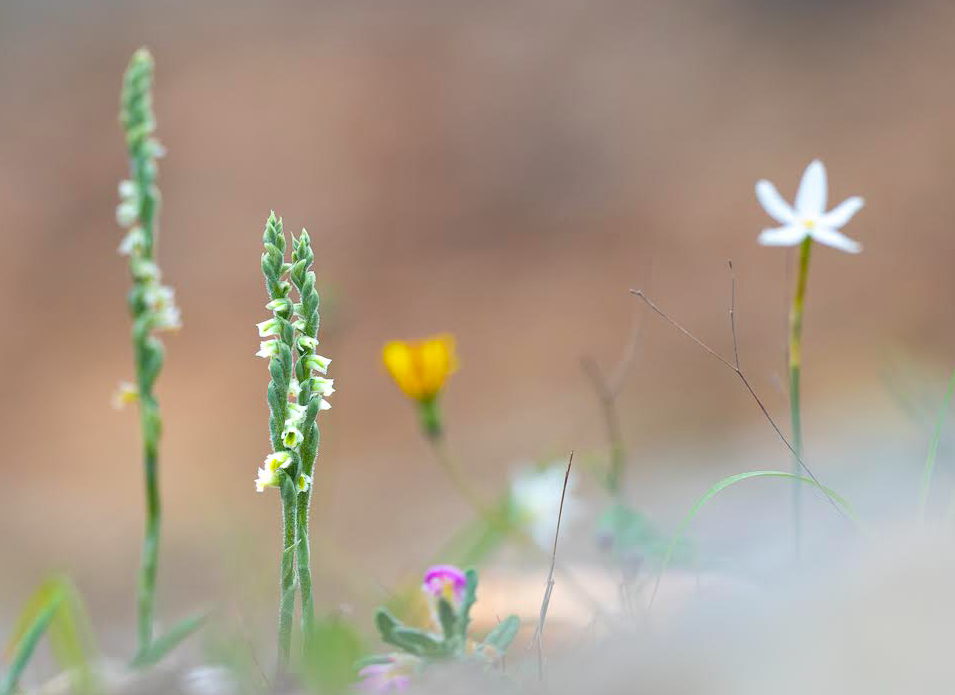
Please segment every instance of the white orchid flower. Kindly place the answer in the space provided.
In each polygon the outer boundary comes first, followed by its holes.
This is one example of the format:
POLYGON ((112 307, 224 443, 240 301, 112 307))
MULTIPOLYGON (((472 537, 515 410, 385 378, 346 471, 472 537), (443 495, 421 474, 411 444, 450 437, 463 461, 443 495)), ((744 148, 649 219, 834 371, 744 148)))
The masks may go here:
POLYGON ((271 472, 274 472, 279 469, 284 469, 291 465, 293 460, 290 453, 285 451, 270 454, 265 460, 265 469, 271 472))
POLYGON ((838 231, 865 205, 863 198, 856 196, 848 198, 829 212, 825 211, 827 200, 827 179, 824 164, 819 160, 813 160, 805 170, 797 193, 794 206, 790 206, 780 195, 775 186, 768 180, 760 180, 755 187, 757 198, 768 214, 783 225, 779 227, 765 229, 758 238, 760 244, 771 246, 788 246, 800 244, 808 237, 820 243, 851 253, 859 253, 862 249, 861 245, 838 231))

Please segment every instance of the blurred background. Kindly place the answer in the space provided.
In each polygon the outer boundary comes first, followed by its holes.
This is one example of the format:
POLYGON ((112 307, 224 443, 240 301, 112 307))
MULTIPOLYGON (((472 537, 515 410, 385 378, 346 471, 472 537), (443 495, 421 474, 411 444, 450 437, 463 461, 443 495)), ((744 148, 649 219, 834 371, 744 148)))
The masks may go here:
MULTIPOLYGON (((754 468, 787 468, 787 453, 732 373, 639 305, 628 289, 640 288, 718 351, 731 355, 728 258, 735 263, 741 359, 748 376, 782 426, 787 422, 784 359, 793 252, 757 246, 756 235, 771 222, 754 198, 754 182, 769 177, 791 201, 805 165, 818 156, 828 167, 832 203, 858 193, 868 204, 844 231, 866 247, 858 257, 819 247, 813 257, 805 329, 804 399, 807 458, 822 479, 845 492, 873 519, 913 507, 932 422, 953 360, 955 294, 953 214, 955 3, 863 0, 588 0, 321 2, 3 0, 0 4, 0 308, 6 324, 0 421, 0 626, 5 629, 34 584, 51 571, 69 571, 88 600, 104 642, 122 646, 131 631, 143 511, 136 411, 114 412, 109 396, 132 373, 125 260, 117 255, 116 184, 127 173, 117 116, 120 79, 131 52, 146 44, 157 58, 156 109, 163 144, 160 263, 182 306, 184 330, 164 336, 168 358, 158 386, 163 415, 162 478, 165 506, 158 612, 168 620, 216 600, 271 625, 280 539, 278 495, 254 493, 255 469, 267 452, 266 363, 254 356, 266 298, 259 268, 262 229, 270 208, 283 215, 287 231, 307 227, 317 247, 323 347, 339 390, 323 417, 313 522, 322 607, 354 605, 362 618, 403 572, 416 572, 470 513, 441 476, 409 406, 380 365, 385 341, 449 331, 457 336, 461 365, 444 394, 449 444, 478 487, 491 496, 520 462, 563 458, 571 448, 597 463, 606 445, 598 403, 580 361, 590 355, 609 373, 639 324, 639 346, 619 403, 629 455, 628 498, 667 529, 719 477, 754 468)), ((693 534, 720 547, 787 532, 786 489, 767 483, 729 497, 693 534)), ((831 508, 813 499, 810 538, 833 525, 831 508)), ((586 549, 593 532, 586 517, 567 537, 586 549)), ((535 582, 530 604, 500 608, 533 615, 542 585, 535 582)), ((580 492, 600 504, 583 465, 580 492)))

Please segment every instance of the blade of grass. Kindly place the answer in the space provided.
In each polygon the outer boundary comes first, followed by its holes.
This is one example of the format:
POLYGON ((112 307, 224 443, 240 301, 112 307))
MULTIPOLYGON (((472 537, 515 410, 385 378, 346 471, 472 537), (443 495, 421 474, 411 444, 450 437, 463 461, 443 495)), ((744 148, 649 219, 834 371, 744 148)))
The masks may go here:
POLYGON ((798 482, 819 487, 833 503, 838 505, 846 518, 859 528, 860 525, 854 511, 849 503, 841 496, 830 488, 824 486, 809 477, 799 476, 788 472, 778 471, 752 471, 727 477, 716 483, 699 498, 682 520, 668 546, 663 558, 648 605, 652 606, 658 591, 661 579, 669 564, 675 549, 684 536, 686 530, 703 507, 714 497, 723 490, 743 480, 758 477, 773 477, 788 478, 798 482))
POLYGON ((153 640, 147 649, 137 655, 132 663, 132 667, 141 668, 152 666, 158 663, 182 642, 199 629, 208 616, 204 612, 186 618, 177 623, 165 634, 153 640))
POLYGON ((46 600, 40 609, 29 623, 27 628, 20 638, 14 640, 11 644, 14 654, 10 668, 0 682, 0 695, 11 695, 16 690, 18 682, 30 659, 37 644, 51 623, 62 601, 62 594, 58 591, 54 591, 46 600))
POLYGON ((920 523, 924 523, 925 519, 929 493, 934 472, 942 428, 945 421, 955 385, 955 370, 953 370, 942 404, 939 410, 932 438, 929 447, 923 471, 922 484, 920 492, 918 512, 920 523))

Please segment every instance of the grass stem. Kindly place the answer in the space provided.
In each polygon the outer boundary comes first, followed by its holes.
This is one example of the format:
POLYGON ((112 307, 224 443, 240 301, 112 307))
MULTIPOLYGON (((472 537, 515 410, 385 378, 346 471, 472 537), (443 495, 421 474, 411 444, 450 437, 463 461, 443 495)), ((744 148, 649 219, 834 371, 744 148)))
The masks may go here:
MULTIPOLYGON (((799 266, 796 289, 793 297, 789 325, 789 370, 791 431, 793 448, 792 474, 797 477, 801 472, 800 460, 803 456, 803 442, 801 416, 801 394, 800 383, 802 360, 802 331, 805 300, 812 243, 812 238, 807 236, 800 246, 799 266)), ((792 482, 792 500, 791 504, 793 557, 798 560, 801 550, 801 530, 802 522, 801 499, 801 484, 797 479, 792 482)))

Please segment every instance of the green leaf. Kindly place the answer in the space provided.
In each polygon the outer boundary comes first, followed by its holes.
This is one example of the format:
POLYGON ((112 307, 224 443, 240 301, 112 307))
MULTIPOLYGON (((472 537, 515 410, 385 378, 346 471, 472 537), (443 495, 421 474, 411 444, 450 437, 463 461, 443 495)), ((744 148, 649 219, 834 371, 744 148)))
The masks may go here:
POLYGON ((87 693, 96 690, 91 662, 96 649, 92 631, 86 611, 81 598, 69 578, 65 576, 54 576, 43 582, 28 600, 14 630, 8 650, 13 651, 35 624, 37 617, 52 603, 56 603, 56 610, 52 612, 48 626, 51 649, 56 662, 63 670, 73 673, 72 687, 78 692, 87 693))
POLYGON ((846 500, 833 490, 816 482, 810 478, 780 471, 752 471, 727 477, 715 484, 699 498, 681 522, 669 544, 663 558, 650 600, 651 606, 658 591, 661 578, 668 566, 674 552, 688 527, 706 503, 724 489, 740 481, 756 477, 777 477, 788 478, 817 487, 845 512, 846 516, 857 526, 861 526, 852 507, 846 500))
MULTIPOLYGON (((58 591, 46 596, 36 611, 30 611, 31 615, 28 619, 25 630, 11 641, 10 648, 13 653, 13 657, 10 669, 0 681, 0 695, 12 695, 38 642, 51 623, 62 600, 62 596, 58 591)), ((33 607, 28 602, 28 609, 33 607)), ((27 612, 21 618, 27 617, 27 612)))
POLYGON ((393 644, 410 652, 422 656, 437 657, 448 654, 444 644, 429 633, 414 628, 399 626, 392 631, 393 644))
POLYGON ((395 629, 402 625, 386 608, 380 608, 376 611, 375 618, 375 624, 383 641, 393 644, 393 634, 395 629))
POLYGON ((155 665, 201 627, 207 617, 207 613, 201 613, 184 619, 177 623, 166 633, 153 641, 147 648, 136 655, 132 662, 132 666, 136 668, 143 668, 155 665))
POLYGON ((492 646, 500 653, 504 654, 518 633, 520 626, 520 619, 515 615, 509 615, 494 628, 487 636, 484 641, 484 644, 492 646))
POLYGON ((444 636, 444 640, 448 641, 456 636, 456 627, 457 617, 451 604, 444 598, 440 598, 438 602, 437 612, 444 636))
POLYGON ((470 612, 476 600, 476 595, 478 579, 476 570, 472 569, 468 569, 465 573, 466 579, 466 584, 465 591, 460 612, 460 635, 466 642, 468 629, 470 622, 470 612))

